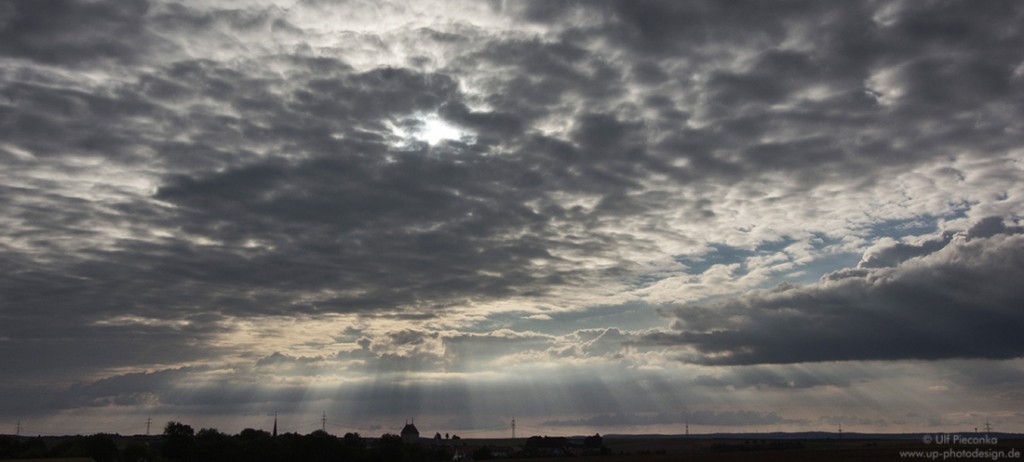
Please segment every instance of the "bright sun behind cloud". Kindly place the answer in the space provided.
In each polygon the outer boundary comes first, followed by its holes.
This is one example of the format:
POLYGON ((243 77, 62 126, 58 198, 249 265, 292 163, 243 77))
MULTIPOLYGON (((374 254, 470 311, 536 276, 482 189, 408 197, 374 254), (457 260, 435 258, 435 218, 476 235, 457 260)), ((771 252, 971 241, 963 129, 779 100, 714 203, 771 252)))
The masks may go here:
POLYGON ((391 124, 390 129, 401 140, 398 144, 407 144, 417 142, 424 142, 432 146, 446 140, 454 140, 472 142, 473 137, 471 133, 443 120, 436 114, 427 114, 417 113, 411 117, 416 122, 402 125, 391 124))
POLYGON ((432 146, 443 140, 459 140, 467 134, 455 126, 447 123, 439 118, 435 113, 424 118, 422 128, 413 134, 414 137, 426 142, 432 146))

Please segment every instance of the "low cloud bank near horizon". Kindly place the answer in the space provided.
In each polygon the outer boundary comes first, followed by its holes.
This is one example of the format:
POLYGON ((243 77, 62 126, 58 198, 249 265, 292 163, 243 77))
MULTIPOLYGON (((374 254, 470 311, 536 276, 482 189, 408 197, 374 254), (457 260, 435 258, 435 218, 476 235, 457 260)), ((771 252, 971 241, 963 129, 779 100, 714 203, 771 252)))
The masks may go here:
POLYGON ((647 335, 640 343, 663 345, 686 345, 698 350, 694 362, 709 364, 771 364, 825 361, 973 358, 1006 359, 1024 357, 1024 343, 1018 331, 1024 320, 1024 287, 1014 282, 1024 279, 1024 227, 1004 225, 1002 217, 989 217, 972 226, 966 233, 951 234, 915 245, 897 243, 869 250, 857 268, 846 268, 823 275, 819 283, 805 286, 784 285, 703 306, 681 307, 665 312, 673 321, 673 333, 660 332, 647 335))

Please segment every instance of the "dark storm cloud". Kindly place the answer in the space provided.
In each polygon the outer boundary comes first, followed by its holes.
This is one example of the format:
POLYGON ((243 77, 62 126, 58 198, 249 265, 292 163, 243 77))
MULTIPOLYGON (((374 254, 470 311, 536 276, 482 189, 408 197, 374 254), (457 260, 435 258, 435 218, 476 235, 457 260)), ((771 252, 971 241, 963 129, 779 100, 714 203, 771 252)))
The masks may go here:
POLYGON ((50 64, 71 65, 98 59, 110 59, 118 61, 131 61, 157 40, 145 30, 142 19, 149 9, 149 1, 143 0, 84 2, 72 0, 40 0, 28 2, 4 2, 0 7, 0 54, 31 59, 50 64))
POLYGON ((141 160, 135 150, 149 143, 142 118, 159 120, 174 117, 171 113, 136 94, 124 91, 117 94, 100 94, 77 88, 68 88, 69 81, 48 82, 42 76, 23 82, 6 82, 0 91, 13 104, 0 107, 0 115, 7 141, 24 147, 39 157, 102 155, 110 160, 128 163, 141 160))
MULTIPOLYGON (((456 86, 448 76, 385 68, 357 74, 338 60, 290 60, 301 84, 287 92, 277 83, 208 62, 184 61, 165 69, 167 78, 146 73, 137 85, 120 89, 125 101, 115 105, 111 98, 28 85, 7 87, 7 92, 20 102, 13 122, 47 132, 46 120, 56 138, 16 129, 24 145, 42 154, 71 155, 51 141, 76 144, 72 131, 82 133, 81 150, 90 153, 123 143, 125 130, 139 126, 138 117, 160 120, 168 133, 188 133, 193 142, 186 144, 146 138, 145 129, 133 144, 151 142, 157 161, 183 173, 170 175, 154 197, 183 207, 175 210, 125 204, 120 211, 157 225, 179 226, 191 233, 224 241, 230 245, 198 252, 184 241, 144 242, 121 241, 114 250, 95 251, 87 269, 69 259, 63 271, 139 286, 163 280, 163 284, 131 292, 131 297, 146 296, 188 285, 208 286, 204 291, 181 291, 203 297, 218 296, 222 310, 262 299, 250 308, 261 310, 283 303, 289 290, 317 288, 328 282, 351 288, 372 281, 379 286, 355 299, 336 297, 319 300, 316 306, 290 306, 288 310, 360 311, 433 300, 444 294, 510 294, 514 287, 548 276, 528 274, 522 260, 548 257, 542 240, 528 238, 507 242, 495 236, 541 225, 545 219, 522 206, 524 195, 495 181, 516 170, 512 163, 452 152, 447 159, 420 151, 396 152, 394 163, 377 157, 391 150, 380 123, 390 117, 438 107, 443 101, 456 97, 456 86), (154 99, 180 103, 203 98, 221 100, 247 115, 244 119, 224 118, 198 106, 184 116, 169 112, 154 99), (247 251, 239 245, 254 237, 278 248, 276 252, 247 251), (229 165, 241 164, 214 175, 195 176, 184 173, 229 165), (272 149, 270 159, 260 161, 251 149, 272 149), (277 292, 266 286, 270 281, 289 282, 277 292), (486 267, 501 277, 483 278, 477 273, 486 267), (304 161, 285 160, 296 153, 315 156, 304 161), (68 119, 68 110, 81 112, 68 119), (299 277, 294 269, 307 268, 299 277)), ((57 196, 47 209, 24 210, 26 222, 37 224, 47 234, 73 227, 88 233, 90 219, 116 223, 125 219, 113 211, 57 196)), ((119 291, 95 291, 102 294, 92 308, 102 310, 104 297, 119 297, 119 291)), ((52 293, 19 285, 29 293, 52 293)), ((31 189, 12 193, 36 194, 31 189)))
MULTIPOLYGON (((1024 294, 1014 282, 1024 276, 1024 236, 1016 226, 1009 227, 988 218, 942 247, 893 267, 842 272, 842 277, 823 277, 820 283, 808 286, 781 286, 774 290, 755 292, 706 306, 680 307, 671 312, 677 332, 650 334, 640 343, 691 346, 697 354, 684 360, 708 364, 798 363, 819 361, 972 358, 1006 359, 1024 356, 1024 343, 1016 329, 1024 320, 1024 294)), ((897 245, 892 253, 907 253, 897 245)))
MULTIPOLYGON (((631 72, 638 82, 648 85, 668 80, 683 92, 662 91, 662 95, 676 95, 675 101, 647 99, 645 107, 656 110, 642 121, 646 132, 622 145, 589 145, 582 152, 612 152, 631 163, 624 169, 609 158, 602 162, 589 156, 578 156, 594 167, 585 170, 609 194, 654 170, 684 181, 745 181, 775 169, 796 180, 793 195, 841 176, 866 178, 890 168, 913 168, 917 163, 975 145, 1009 150, 1019 134, 1008 135, 995 106, 1022 92, 1014 71, 1024 57, 1020 52, 1021 36, 1015 22, 1023 13, 1010 2, 990 4, 976 15, 962 14, 963 2, 950 2, 893 12, 888 25, 875 20, 884 14, 865 2, 827 8, 808 2, 757 3, 686 2, 607 2, 583 6, 568 2, 528 4, 519 12, 531 20, 555 19, 576 9, 602 18, 599 26, 570 29, 561 35, 559 46, 566 50, 596 41, 616 49, 626 49, 638 58, 632 70, 618 68, 616 76, 631 72), (704 128, 680 127, 680 119, 693 112, 712 124, 704 128), (889 107, 870 96, 874 90, 893 92, 889 107), (779 47, 788 38, 809 45, 799 50, 779 47), (942 31, 971 36, 970 42, 951 40, 942 31), (976 118, 977 124, 965 126, 956 114, 976 118), (889 72, 890 78, 881 87, 873 78, 889 72), (778 133, 800 133, 797 137, 779 140, 778 133), (674 161, 686 159, 686 167, 671 166, 674 161), (743 59, 743 66, 726 63, 730 59, 743 59), (657 133, 660 140, 650 144, 650 134, 657 133), (627 175, 608 175, 608 171, 627 171, 627 175), (806 92, 816 89, 821 93, 810 98, 806 92), (929 126, 927 136, 920 132, 922 126, 929 126), (652 57, 662 61, 656 69, 652 57)), ((501 65, 521 69, 517 75, 538 75, 531 82, 546 82, 559 66, 537 56, 519 65, 513 52, 501 65)), ((615 100, 613 91, 593 99, 574 87, 588 81, 580 76, 540 105, 565 100, 585 101, 585 105, 606 105, 615 100)), ((517 93, 497 82, 487 87, 499 96, 517 93)), ((590 60, 589 55, 562 58, 582 69, 590 60)), ((635 100, 614 107, 621 114, 637 109, 635 100)), ((576 120, 581 128, 600 126, 583 115, 576 120)), ((595 132, 615 136, 617 126, 595 132)), ((641 206, 633 199, 623 204, 622 209, 641 206)))
MULTIPOLYGON (((529 259, 550 259, 542 234, 507 242, 502 236, 513 230, 540 229, 546 219, 521 205, 521 193, 505 188, 485 190, 479 182, 500 172, 503 166, 452 153, 459 163, 418 152, 398 153, 392 163, 341 152, 335 158, 314 160, 291 166, 281 163, 257 165, 206 178, 180 177, 159 190, 158 198, 185 206, 186 230, 233 243, 256 238, 279 246, 256 260, 290 262, 290 267, 310 268, 308 284, 336 283, 339 287, 360 287, 367 291, 357 299, 336 298, 323 300, 319 307, 329 311, 388 307, 443 300, 449 296, 506 296, 522 290, 539 290, 550 275, 529 272, 529 259), (493 278, 479 274, 484 271, 497 275, 493 278)), ((282 265, 259 265, 269 271, 293 271, 282 265)), ((303 284, 301 279, 282 283, 303 284)))
MULTIPOLYGON (((458 58, 448 68, 457 75, 467 74, 473 76, 475 85, 481 85, 483 102, 511 116, 527 121, 559 114, 565 109, 564 103, 583 99, 598 102, 604 99, 623 95, 625 91, 622 72, 615 63, 591 54, 579 44, 566 40, 547 42, 536 40, 511 40, 495 39, 488 42, 477 51, 458 58)), ((506 119, 505 126, 516 119, 506 119)))
POLYGON ((0 314, 3 325, 0 329, 0 378, 10 384, 21 384, 27 381, 36 381, 40 383, 61 382, 96 369, 133 366, 145 367, 154 364, 171 364, 222 354, 225 350, 205 343, 217 334, 223 332, 224 328, 208 321, 175 315, 175 319, 183 324, 179 327, 128 323, 127 325, 94 325, 95 318, 74 313, 65 307, 57 306, 54 311, 63 313, 59 315, 40 313, 33 315, 0 314))
POLYGON ((452 122, 471 128, 488 135, 497 136, 502 138, 513 137, 523 131, 523 121, 514 115, 497 112, 478 112, 472 111, 462 103, 452 102, 444 105, 438 111, 439 115, 452 122))
MULTIPOLYGON (((784 169, 808 185, 820 184, 832 172, 865 175, 864 159, 879 162, 869 168, 882 169, 889 165, 907 166, 953 147, 987 145, 1008 148, 1009 138, 991 131, 1005 125, 987 116, 993 107, 1021 92, 1020 80, 1013 80, 1014 68, 1021 60, 1021 34, 1010 18, 1020 18, 1020 8, 1009 3, 996 3, 976 15, 955 14, 962 2, 943 3, 919 17, 914 9, 897 14, 891 27, 879 27, 861 2, 843 5, 844 13, 829 15, 811 5, 773 4, 770 22, 759 15, 761 4, 744 7, 716 2, 666 6, 641 2, 616 4, 623 9, 617 16, 627 30, 643 31, 628 36, 643 43, 661 40, 698 50, 689 40, 669 41, 667 37, 688 36, 699 42, 710 38, 726 50, 755 53, 743 68, 713 70, 705 84, 679 82, 702 91, 702 113, 716 122, 714 130, 694 130, 668 136, 660 146, 666 155, 687 157, 700 175, 715 174, 728 178, 750 177, 765 169, 784 169), (785 30, 778 27, 793 21, 810 28, 815 46, 805 51, 772 49, 785 30), (866 95, 874 75, 889 71, 899 94, 887 108, 866 95), (928 26, 910 26, 906 23, 937 21, 939 16, 948 28, 970 30, 972 42, 948 42, 948 37, 927 32, 928 26), (792 130, 803 134, 797 139, 764 143, 763 136, 792 130), (922 122, 935 129, 926 136, 913 136, 913 145, 896 145, 891 139, 908 139, 907 133, 919 133, 922 122), (821 100, 798 98, 799 93, 818 86, 825 92, 821 100), (956 113, 978 116, 981 123, 968 127, 956 120, 956 113), (730 40, 761 42, 760 46, 729 48, 730 40), (734 27, 750 29, 745 33, 725 33, 734 27), (955 50, 975 50, 961 55, 955 50)), ((682 178, 690 178, 685 170, 677 173, 682 178)))
MULTIPOLYGON (((257 300, 248 310, 262 311, 284 302, 288 310, 366 312, 385 307, 442 304, 450 300, 542 293, 567 280, 565 275, 539 272, 526 262, 549 259, 553 249, 570 246, 553 232, 556 222, 591 224, 600 218, 638 215, 657 206, 657 198, 626 194, 655 171, 684 179, 726 177, 776 168, 816 185, 833 173, 865 168, 843 141, 825 135, 762 143, 757 137, 771 130, 818 130, 827 123, 853 129, 891 123, 875 104, 849 98, 862 94, 869 66, 855 80, 831 72, 832 60, 857 58, 852 52, 758 50, 749 68, 710 71, 704 97, 723 128, 679 130, 677 103, 658 98, 643 100, 665 119, 642 121, 608 112, 582 112, 571 116, 570 143, 529 133, 532 121, 566 101, 610 101, 623 93, 630 70, 594 55, 569 33, 557 41, 496 40, 467 55, 444 72, 481 72, 487 101, 499 111, 470 111, 454 76, 392 67, 357 72, 340 60, 277 55, 266 62, 290 69, 287 81, 257 65, 184 59, 104 93, 14 81, 2 90, 16 105, 3 107, 10 140, 41 156, 97 155, 131 165, 152 161, 166 169, 154 198, 177 206, 169 210, 138 204, 120 210, 149 224, 179 227, 191 235, 223 242, 222 249, 194 251, 187 241, 121 244, 124 250, 101 253, 91 270, 94 274, 138 267, 137 261, 150 259, 136 285, 161 280, 170 287, 216 281, 220 288, 191 291, 201 298, 216 292, 227 309, 257 300), (479 134, 508 143, 529 134, 503 158, 477 156, 490 140, 474 147, 395 151, 386 123, 409 124, 412 112, 434 112, 479 134), (597 193, 604 198, 589 214, 550 206, 535 212, 523 205, 557 191, 597 193), (839 85, 838 97, 761 117, 765 105, 789 100, 799 90, 815 83, 839 85), (358 297, 326 297, 313 304, 288 304, 289 292, 325 286, 365 288, 358 297), (648 144, 650 126, 676 127, 654 146, 648 144), (238 112, 232 116, 200 103, 206 99, 238 112), (749 111, 715 113, 713 108, 750 105, 749 111), (266 243, 262 251, 241 249, 250 239, 266 243), (671 167, 668 162, 680 156, 691 160, 687 168, 671 167), (523 235, 513 242, 503 236, 523 235)), ((609 38, 613 46, 640 47, 656 54, 694 37, 771 43, 782 39, 785 22, 822 13, 789 5, 767 11, 711 5, 615 4, 598 7, 612 26, 587 32, 609 38), (760 32, 748 36, 738 33, 756 22, 760 32)), ((988 47, 969 61, 950 60, 947 64, 993 75, 990 80, 951 71, 936 74, 951 93, 972 95, 964 101, 990 100, 1019 90, 1007 81, 1013 70, 992 63, 1007 63, 1015 33, 1001 39, 972 25, 976 19, 947 18, 948 28, 969 30, 973 40, 988 47)), ((89 204, 63 200, 24 218, 50 233, 63 234, 57 220, 70 221, 76 232, 91 233, 87 219, 118 222, 117 213, 101 213, 89 204)), ((906 16, 920 25, 866 31, 876 35, 895 34, 910 42, 945 40, 930 33, 929 20, 906 16)), ((199 22, 198 30, 216 21, 241 30, 267 21, 253 12, 220 13, 199 22)), ((926 44, 891 50, 876 49, 871 65, 893 63, 900 53, 922 53, 926 44)), ((661 79, 652 59, 637 62, 647 84, 661 79)), ((157 18, 193 18, 197 12, 167 7, 157 18)), ((903 95, 898 107, 915 107, 929 100, 913 92, 903 95)), ((590 245, 625 244, 623 236, 607 240, 592 229, 590 245)), ((849 24, 857 24, 870 12, 857 6, 849 24)), ((827 35, 821 46, 838 48, 841 37, 827 35)), ((901 159, 931 155, 927 145, 919 148, 901 159)), ((699 207, 693 219, 711 219, 715 214, 699 207)), ((908 67, 895 74, 913 80, 917 71, 908 67)), ((866 140, 864 150, 890 149, 866 140)), ((87 8, 115 8, 102 2, 87 8)), ((20 11, 17 18, 41 16, 20 11)))
POLYGON ((160 370, 152 372, 136 373, 115 376, 89 383, 76 383, 55 398, 51 405, 58 409, 69 407, 88 406, 105 406, 113 404, 123 405, 143 403, 148 399, 156 396, 157 392, 169 390, 169 384, 176 384, 186 380, 190 375, 204 372, 204 368, 187 367, 175 369, 160 370))
POLYGON ((770 104, 785 100, 794 92, 817 82, 818 67, 811 57, 803 53, 788 51, 768 51, 761 54, 752 68, 742 73, 721 72, 712 74, 707 85, 715 104, 730 108, 738 108, 746 104, 770 104))

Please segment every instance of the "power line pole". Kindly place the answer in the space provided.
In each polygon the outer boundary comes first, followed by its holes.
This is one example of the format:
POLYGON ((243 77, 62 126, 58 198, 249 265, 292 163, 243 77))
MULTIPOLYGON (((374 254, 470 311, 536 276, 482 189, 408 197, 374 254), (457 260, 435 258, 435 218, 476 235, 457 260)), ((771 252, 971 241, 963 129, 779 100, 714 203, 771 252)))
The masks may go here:
POLYGON ((326 422, 326 413, 327 412, 323 411, 322 418, 322 426, 321 430, 325 432, 326 422))
POLYGON ((148 416, 146 422, 146 435, 149 436, 150 434, 151 421, 151 417, 148 416))
POLYGON ((516 425, 514 415, 511 422, 512 438, 514 441, 516 438, 516 425))
POLYGON ((20 437, 20 434, 22 426, 20 420, 17 422, 16 431, 16 436, 20 437))
POLYGON ((991 426, 987 417, 986 420, 985 428, 986 432, 986 438, 991 430, 991 426))

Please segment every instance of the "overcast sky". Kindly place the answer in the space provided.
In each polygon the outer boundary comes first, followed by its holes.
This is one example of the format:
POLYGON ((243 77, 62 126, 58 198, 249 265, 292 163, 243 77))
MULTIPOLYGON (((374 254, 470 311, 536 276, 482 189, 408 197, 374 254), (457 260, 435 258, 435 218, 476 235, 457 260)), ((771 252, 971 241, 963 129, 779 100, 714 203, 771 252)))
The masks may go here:
POLYGON ((425 434, 508 435, 515 416, 518 435, 644 432, 800 431, 967 431, 990 421, 997 431, 1024 431, 1024 8, 1020 1, 699 2, 204 0, 0 0, 0 433, 34 434, 111 432, 142 433, 151 415, 156 429, 169 419, 229 431, 269 427, 278 412, 282 431, 310 432, 326 411, 330 432, 394 433, 411 417, 425 434))

